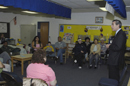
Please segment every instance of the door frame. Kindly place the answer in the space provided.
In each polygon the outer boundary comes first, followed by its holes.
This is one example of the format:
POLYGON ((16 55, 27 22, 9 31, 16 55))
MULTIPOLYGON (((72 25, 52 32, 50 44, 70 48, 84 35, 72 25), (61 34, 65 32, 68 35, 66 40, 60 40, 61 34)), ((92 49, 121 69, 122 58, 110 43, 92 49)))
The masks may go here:
MULTIPOLYGON (((48 21, 39 21, 41 22, 37 22, 37 35, 38 37, 38 32, 40 32, 40 29, 41 23, 48 23, 48 41, 49 41, 50 36, 49 35, 49 31, 50 27, 49 26, 50 26, 50 22, 48 21)), ((39 38, 40 38, 40 37, 39 36, 39 38)))

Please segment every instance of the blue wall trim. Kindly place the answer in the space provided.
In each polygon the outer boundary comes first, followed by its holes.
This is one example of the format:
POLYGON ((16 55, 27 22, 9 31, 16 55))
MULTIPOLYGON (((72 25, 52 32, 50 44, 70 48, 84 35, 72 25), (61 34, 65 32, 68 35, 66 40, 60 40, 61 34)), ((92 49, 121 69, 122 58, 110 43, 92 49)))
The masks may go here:
POLYGON ((48 14, 52 14, 56 16, 59 16, 67 18, 71 18, 71 9, 57 4, 50 2, 49 2, 46 0, 0 0, 0 5, 8 6, 12 6, 16 8, 19 8, 28 10, 33 11, 40 12, 48 14))

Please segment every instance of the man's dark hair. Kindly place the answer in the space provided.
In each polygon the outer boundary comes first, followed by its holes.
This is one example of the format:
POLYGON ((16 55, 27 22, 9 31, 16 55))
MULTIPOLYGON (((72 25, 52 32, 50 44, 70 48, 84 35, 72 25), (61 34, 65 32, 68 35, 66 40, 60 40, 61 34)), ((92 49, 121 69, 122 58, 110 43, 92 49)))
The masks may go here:
POLYGON ((50 40, 48 43, 52 44, 51 43, 50 40))
POLYGON ((88 39, 90 42, 90 38, 88 36, 87 38, 86 36, 85 41, 88 39))
POLYGON ((115 22, 116 25, 119 25, 119 28, 123 27, 122 26, 122 24, 120 20, 114 19, 116 20, 114 20, 111 22, 115 22))
POLYGON ((33 53, 31 62, 34 63, 45 63, 44 59, 42 58, 46 58, 46 54, 45 50, 41 49, 37 50, 33 53))

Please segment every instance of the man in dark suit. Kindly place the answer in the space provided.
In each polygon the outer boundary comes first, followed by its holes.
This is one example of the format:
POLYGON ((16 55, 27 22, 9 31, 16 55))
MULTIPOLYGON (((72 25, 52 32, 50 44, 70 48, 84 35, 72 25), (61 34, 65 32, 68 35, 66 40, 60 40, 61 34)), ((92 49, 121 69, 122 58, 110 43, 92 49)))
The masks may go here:
POLYGON ((120 76, 119 74, 119 70, 121 66, 123 67, 125 63, 124 58, 125 51, 126 47, 126 34, 122 31, 121 27, 122 25, 121 21, 117 20, 113 20, 112 23, 111 27, 113 31, 116 31, 116 33, 113 41, 112 44, 107 44, 106 47, 109 48, 109 53, 108 64, 109 74, 109 78, 114 79, 118 81, 119 81, 120 76))

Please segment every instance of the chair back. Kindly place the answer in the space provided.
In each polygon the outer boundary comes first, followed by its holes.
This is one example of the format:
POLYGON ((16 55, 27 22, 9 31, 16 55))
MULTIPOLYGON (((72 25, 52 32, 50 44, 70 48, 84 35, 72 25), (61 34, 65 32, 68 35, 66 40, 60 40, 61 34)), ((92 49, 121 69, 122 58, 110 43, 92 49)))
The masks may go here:
POLYGON ((54 53, 55 51, 56 53, 55 44, 51 44, 54 49, 54 53))
POLYGON ((40 79, 32 78, 23 78, 23 86, 48 86, 46 82, 46 81, 40 79))
POLYGON ((3 71, 1 74, 2 78, 6 81, 8 86, 22 86, 22 79, 17 75, 11 72, 9 72, 3 71))
POLYGON ((127 70, 127 64, 123 69, 121 73, 119 82, 121 82, 127 70))
POLYGON ((72 51, 75 46, 75 44, 73 43, 69 43, 67 47, 67 51, 68 53, 72 53, 72 51))
POLYGON ((11 51, 13 55, 20 55, 20 48, 15 48, 15 49, 11 51))

